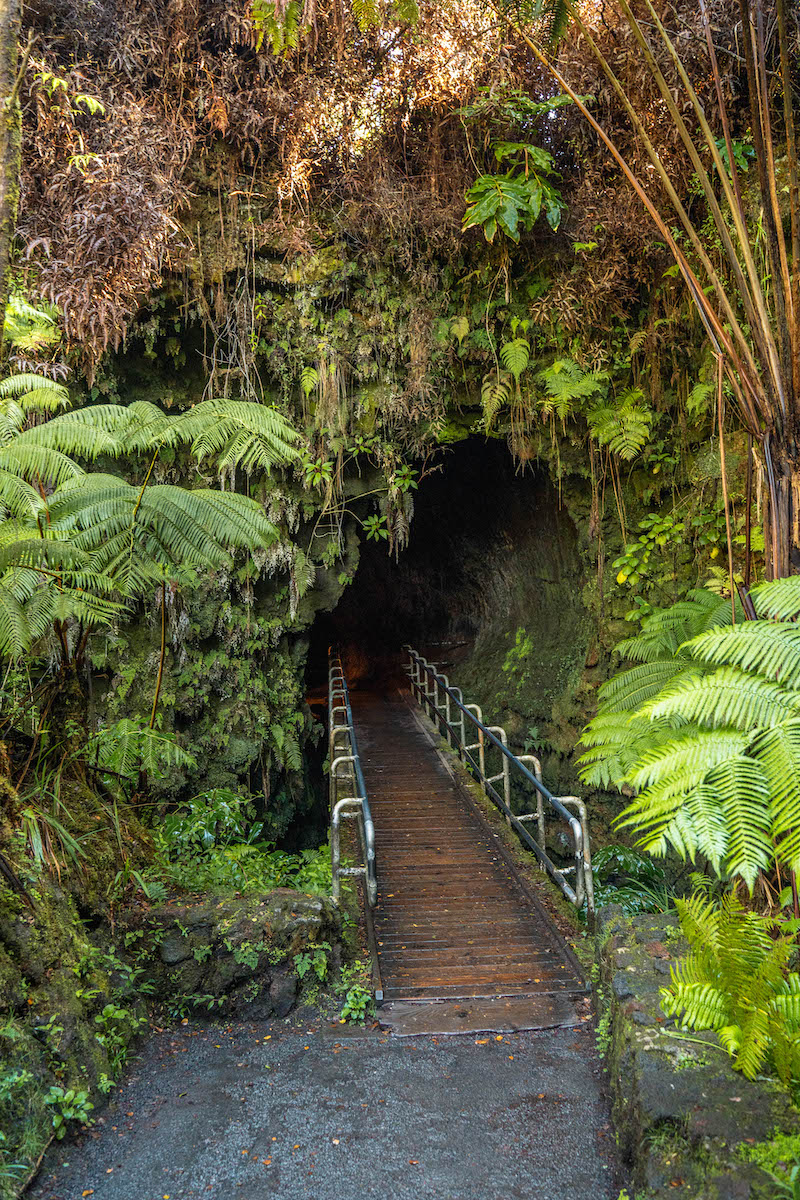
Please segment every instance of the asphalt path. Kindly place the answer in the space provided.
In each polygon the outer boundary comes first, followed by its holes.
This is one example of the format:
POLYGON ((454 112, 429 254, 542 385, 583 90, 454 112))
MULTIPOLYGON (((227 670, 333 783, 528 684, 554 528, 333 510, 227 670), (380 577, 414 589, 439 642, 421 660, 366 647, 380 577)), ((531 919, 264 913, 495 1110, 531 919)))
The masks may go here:
POLYGON ((375 1029, 359 1035, 306 1012, 285 1022, 185 1026, 153 1033, 130 1068, 127 1079, 90 1129, 74 1141, 54 1144, 29 1195, 38 1200, 346 1200, 379 1197, 385 1200, 618 1200, 621 1183, 616 1171, 614 1139, 590 1026, 531 1033, 394 1038, 375 1029))

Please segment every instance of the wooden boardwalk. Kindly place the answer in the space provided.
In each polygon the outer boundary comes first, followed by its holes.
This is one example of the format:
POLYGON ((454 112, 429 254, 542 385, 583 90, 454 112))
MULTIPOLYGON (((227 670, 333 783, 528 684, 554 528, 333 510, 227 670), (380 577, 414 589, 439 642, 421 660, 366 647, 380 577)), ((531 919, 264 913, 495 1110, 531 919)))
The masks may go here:
POLYGON ((405 695, 351 692, 351 700, 365 780, 375 826, 379 892, 374 921, 384 992, 386 1001, 543 996, 584 991, 574 957, 539 902, 523 885, 497 838, 480 815, 465 789, 455 780, 405 695))

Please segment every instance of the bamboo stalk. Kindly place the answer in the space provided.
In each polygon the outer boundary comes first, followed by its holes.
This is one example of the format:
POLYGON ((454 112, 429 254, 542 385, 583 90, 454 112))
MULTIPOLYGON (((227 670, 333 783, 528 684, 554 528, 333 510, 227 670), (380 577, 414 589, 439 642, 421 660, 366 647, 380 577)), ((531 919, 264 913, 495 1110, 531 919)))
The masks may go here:
MULTIPOLYGON (((759 370, 753 358, 751 349, 732 307, 725 288, 702 243, 695 227, 676 191, 660 157, 654 147, 638 114, 628 98, 622 85, 585 24, 577 15, 576 20, 586 40, 619 99, 624 106, 674 208, 714 290, 723 313, 731 328, 753 381, 759 380, 759 370)), ((751 327, 758 331, 760 327, 748 291, 742 298, 751 327)), ((743 404, 747 423, 758 429, 759 415, 751 406, 749 412, 743 404)), ((741 377, 745 373, 740 363, 737 368, 741 377)))
POLYGON ((732 624, 736 625, 736 614, 735 603, 736 591, 734 579, 732 538, 727 481, 726 459, 723 430, 723 389, 724 367, 722 355, 717 355, 717 413, 720 455, 720 461, 724 508, 725 512, 727 548, 731 600, 732 624))
POLYGON ((785 0, 777 0, 777 15, 783 95, 784 118, 789 172, 789 200, 791 231, 791 267, 790 290, 794 320, 790 328, 795 416, 800 405, 800 185, 798 166, 797 140, 792 99, 792 76, 789 52, 785 0))
POLYGON ((781 347, 783 370, 786 382, 790 384, 792 379, 792 347, 789 331, 794 322, 794 315, 792 311, 791 287, 786 244, 783 228, 783 219, 777 193, 769 91, 766 73, 766 57, 762 0, 756 0, 757 77, 759 88, 759 100, 763 126, 769 190, 767 196, 763 197, 766 206, 767 199, 772 209, 775 241, 779 272, 772 282, 776 303, 776 320, 777 332, 781 347))
POLYGON ((744 588, 749 594, 751 573, 751 535, 752 513, 752 465, 753 443, 752 435, 748 432, 747 444, 746 494, 745 558, 744 579, 744 588))
MULTIPOLYGON (((752 299, 758 313, 757 327, 751 331, 759 342, 763 337, 762 367, 771 379, 783 418, 787 417, 788 411, 780 359, 773 335, 772 323, 765 299, 746 224, 738 212, 734 193, 702 105, 679 56, 654 7, 651 0, 645 0, 665 45, 675 65, 693 107, 716 168, 736 230, 737 238, 752 292, 752 299)), ((731 268, 736 276, 741 297, 745 300, 744 285, 740 275, 741 268, 710 180, 699 158, 691 157, 726 252, 731 268)), ((668 86, 656 64, 656 69, 663 83, 659 83, 660 90, 680 131, 686 127, 668 86)), ((681 134, 690 156, 695 148, 687 128, 685 137, 681 134)), ((634 26, 638 26, 626 0, 619 0, 634 26)), ((769 188, 769 182, 764 195, 765 206, 769 188)))
POLYGON ((156 686, 149 724, 150 730, 154 728, 162 681, 165 657, 166 635, 166 581, 163 579, 161 587, 161 631, 160 654, 156 686))

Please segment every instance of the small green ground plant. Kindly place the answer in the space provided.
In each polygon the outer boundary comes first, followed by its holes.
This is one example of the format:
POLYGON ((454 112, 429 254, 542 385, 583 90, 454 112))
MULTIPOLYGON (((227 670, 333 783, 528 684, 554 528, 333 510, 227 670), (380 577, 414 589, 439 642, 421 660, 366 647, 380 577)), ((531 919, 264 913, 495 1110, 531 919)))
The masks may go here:
POLYGON ((321 942, 309 947, 304 951, 294 955, 293 959, 298 976, 302 980, 312 971, 320 983, 324 982, 328 975, 329 963, 328 955, 331 950, 330 942, 321 942))
POLYGON ((67 1132, 70 1122, 84 1127, 92 1122, 90 1114, 94 1106, 89 1100, 89 1090, 71 1088, 67 1089, 54 1084, 44 1098, 44 1103, 52 1108, 52 1126, 57 1140, 63 1139, 67 1132))
POLYGON ((592 868, 594 879, 595 903, 597 907, 609 904, 619 904, 627 914, 667 911, 671 905, 671 895, 663 868, 650 857, 631 848, 620 845, 609 845, 595 852, 592 857, 592 868))
POLYGON ((775 1186, 774 1198, 784 1200, 800 1200, 800 1134, 786 1134, 776 1131, 772 1138, 768 1141, 753 1145, 741 1144, 737 1151, 737 1156, 741 1161, 755 1163, 769 1175, 775 1186))
POLYGON ((344 996, 344 1001, 340 1016, 340 1021, 363 1025, 368 1017, 374 1013, 374 999, 370 986, 371 973, 369 964, 358 958, 352 963, 342 967, 340 979, 336 988, 337 993, 344 996))

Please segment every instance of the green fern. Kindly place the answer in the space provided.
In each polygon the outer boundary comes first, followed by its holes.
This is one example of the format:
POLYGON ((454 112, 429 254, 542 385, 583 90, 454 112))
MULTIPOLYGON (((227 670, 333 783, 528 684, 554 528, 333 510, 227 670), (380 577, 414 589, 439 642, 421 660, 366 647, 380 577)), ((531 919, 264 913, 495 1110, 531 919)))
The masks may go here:
MULTIPOLYGON (((44 411, 51 412, 67 406, 69 402, 69 392, 62 384, 49 378, 28 372, 9 376, 0 382, 0 400, 5 401, 12 397, 18 397, 20 406, 24 413, 35 411, 44 411)), ((0 404, 0 413, 4 406, 0 404)))
POLYGON ((151 728, 141 720, 123 718, 115 723, 101 728, 89 738, 85 751, 85 759, 96 771, 135 781, 143 770, 150 779, 162 778, 170 768, 193 767, 196 763, 193 755, 179 747, 173 734, 165 734, 151 728))
POLYGON ((697 1030, 713 1029, 733 1059, 734 1066, 752 1080, 767 1066, 773 1066, 781 1080, 787 1084, 800 1076, 800 976, 787 969, 794 950, 794 938, 772 919, 745 910, 735 894, 728 894, 720 906, 696 897, 675 902, 681 926, 692 950, 671 972, 671 984, 660 993, 663 1010, 680 1018, 685 1026, 697 1030))
POLYGON ((608 378, 603 372, 585 372, 571 359, 556 360, 549 366, 539 371, 536 377, 537 381, 543 388, 545 395, 540 404, 544 415, 553 415, 563 420, 572 415, 576 409, 578 402, 596 395, 603 387, 608 378))
POLYGON ((498 413, 509 401, 511 394, 508 377, 491 373, 485 377, 482 385, 481 396, 484 418, 484 423, 487 430, 491 428, 498 413))
POLYGON ((419 8, 416 0, 394 0, 394 14, 397 20, 401 22, 413 25, 417 24, 419 20, 419 8))
POLYGON ((713 383, 699 382, 692 387, 687 397, 687 410, 690 416, 695 417, 701 416, 712 406, 715 393, 715 387, 713 383))
POLYGON ((6 308, 4 323, 4 337, 7 343, 12 344, 16 350, 24 352, 35 352, 59 342, 60 335, 56 320, 58 313, 53 306, 33 307, 19 292, 11 292, 6 308))
POLYGON ((692 654, 712 664, 727 664, 739 667, 746 672, 757 672, 791 688, 800 688, 800 626, 792 622, 774 623, 755 621, 732 628, 712 630, 695 638, 692 643, 692 654))
POLYGON ((795 575, 790 577, 763 584, 753 589, 751 594, 757 614, 761 617, 779 620, 796 620, 800 615, 800 576, 795 575))
POLYGON ((76 459, 90 461, 100 455, 146 455, 149 460, 164 446, 189 445, 196 459, 212 458, 220 470, 241 465, 247 470, 267 470, 294 457, 299 436, 278 411, 259 404, 230 400, 209 400, 181 414, 168 414, 150 403, 99 406, 57 415, 43 423, 27 428, 28 412, 62 407, 65 397, 60 385, 38 387, 38 376, 7 379, 0 395, 0 529, 0 653, 18 660, 55 626, 74 622, 84 629, 109 624, 131 603, 161 581, 185 577, 185 568, 228 566, 236 549, 265 549, 277 535, 258 503, 238 493, 160 485, 132 485, 114 475, 85 471, 76 459))
POLYGON ((624 460, 629 461, 636 458, 648 441, 654 416, 653 412, 645 402, 641 388, 627 389, 615 402, 599 405, 586 414, 590 432, 601 446, 607 446, 624 460))
POLYGON ((645 621, 641 634, 620 644, 620 652, 641 662, 617 674, 601 688, 599 712, 582 736, 587 749, 581 761, 582 776, 588 783, 604 780, 633 788, 637 793, 620 818, 621 824, 636 831, 644 848, 662 855, 670 846, 686 858, 704 854, 718 873, 738 875, 751 889, 758 875, 776 860, 795 872, 800 869, 800 673, 800 628, 790 619, 800 603, 797 579, 766 583, 755 591, 759 611, 781 620, 731 623, 730 602, 702 591, 645 621))
POLYGON ((359 27, 362 31, 379 25, 381 21, 381 9, 379 0, 352 0, 352 8, 353 14, 359 27))
POLYGON ((655 718, 677 718, 709 728, 732 727, 742 731, 752 730, 757 727, 772 726, 800 714, 800 692, 790 691, 778 684, 732 667, 725 667, 706 675, 685 675, 669 687, 666 694, 644 706, 643 714, 655 718))
POLYGON ((512 374, 518 385, 520 376, 527 367, 530 360, 530 342, 525 338, 520 336, 501 344, 499 351, 500 357, 504 367, 512 374))
POLYGON ((264 41, 268 40, 272 52, 276 57, 287 54, 299 45, 301 33, 301 8, 297 0, 289 0, 281 13, 275 0, 251 0, 251 14, 256 35, 256 48, 261 51, 264 41))
POLYGON ((300 383, 303 394, 307 397, 319 385, 320 379, 319 371, 313 366, 308 365, 301 370, 300 383))

